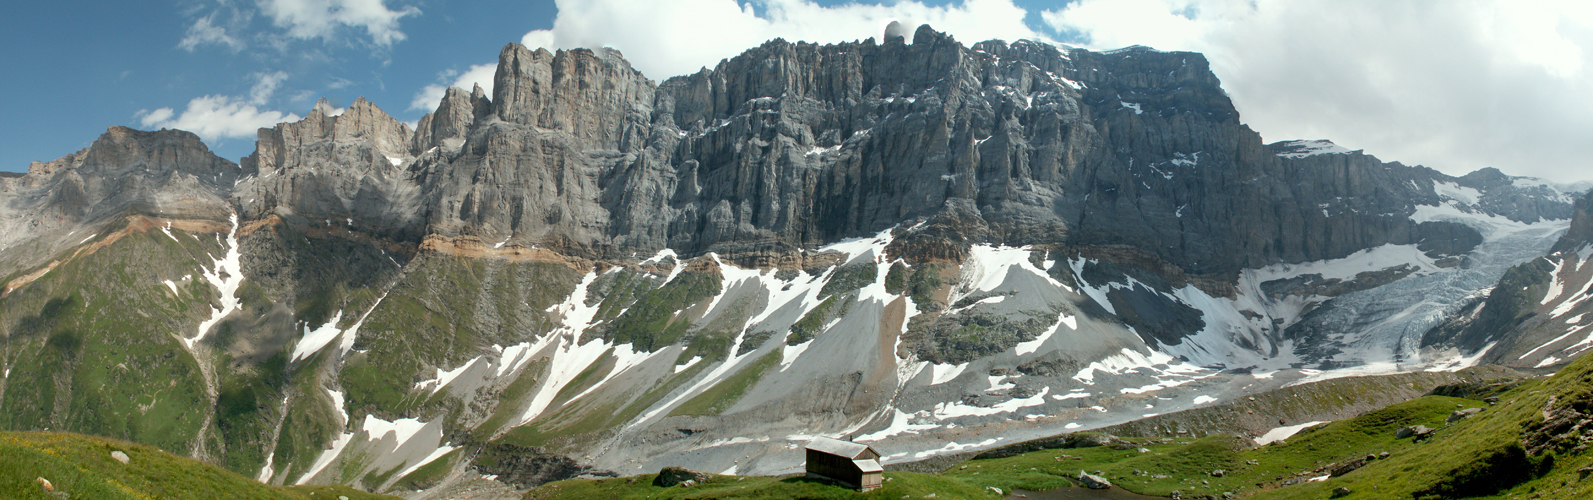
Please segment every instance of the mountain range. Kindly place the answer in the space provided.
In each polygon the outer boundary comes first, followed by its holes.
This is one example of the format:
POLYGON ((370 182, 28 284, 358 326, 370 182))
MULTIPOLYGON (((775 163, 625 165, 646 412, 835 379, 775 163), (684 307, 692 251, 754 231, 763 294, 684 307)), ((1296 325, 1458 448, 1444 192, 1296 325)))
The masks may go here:
POLYGON ((1333 377, 1501 365, 1528 370, 1558 367, 1592 346, 1593 200, 1587 184, 1567 185, 1484 169, 1460 177, 1380 159, 1318 139, 1268 143, 1244 124, 1203 55, 1132 47, 1103 53, 1026 41, 965 44, 923 25, 912 36, 827 45, 773 40, 699 72, 654 83, 612 49, 544 50, 509 44, 501 51, 491 93, 454 88, 413 128, 361 98, 339 112, 323 99, 300 121, 259 130, 256 151, 236 163, 216 156, 192 132, 112 127, 84 150, 0 178, 0 369, 0 429, 62 429, 146 443, 276 484, 339 484, 426 498, 480 487, 479 496, 581 475, 629 475, 675 465, 728 474, 779 474, 801 470, 801 445, 817 434, 869 443, 896 464, 1128 422, 1333 377))

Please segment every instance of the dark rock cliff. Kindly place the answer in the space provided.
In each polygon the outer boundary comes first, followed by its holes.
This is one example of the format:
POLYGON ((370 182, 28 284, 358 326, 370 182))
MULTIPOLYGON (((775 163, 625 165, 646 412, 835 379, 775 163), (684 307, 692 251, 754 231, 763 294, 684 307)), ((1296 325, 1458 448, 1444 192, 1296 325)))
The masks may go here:
MULTIPOLYGON (((1384 162, 1358 153, 1285 158, 1242 123, 1202 55, 1134 48, 1105 53, 1062 49, 1030 42, 984 42, 968 48, 946 35, 921 26, 910 45, 903 38, 827 45, 772 41, 709 69, 654 85, 611 50, 531 51, 512 43, 501 52, 492 100, 452 89, 409 142, 408 152, 420 156, 405 170, 359 176, 403 179, 372 186, 423 193, 418 211, 359 218, 383 219, 388 234, 462 236, 551 247, 590 257, 619 257, 671 248, 683 253, 790 250, 872 233, 898 224, 927 221, 912 237, 956 245, 976 242, 1126 245, 1146 250, 1193 273, 1231 272, 1246 267, 1338 257, 1370 246, 1425 242, 1437 252, 1467 251, 1475 231, 1441 223, 1416 224, 1408 218, 1416 203, 1438 203, 1432 185, 1455 180, 1429 169, 1384 162)), ((342 217, 356 208, 278 201, 310 220, 342 217)), ((1547 209, 1519 202, 1523 217, 1538 217, 1547 209)), ((373 191, 369 196, 391 203, 395 195, 373 191)), ((276 146, 276 138, 263 136, 262 152, 276 146)), ((261 196, 284 199, 280 186, 261 196)))

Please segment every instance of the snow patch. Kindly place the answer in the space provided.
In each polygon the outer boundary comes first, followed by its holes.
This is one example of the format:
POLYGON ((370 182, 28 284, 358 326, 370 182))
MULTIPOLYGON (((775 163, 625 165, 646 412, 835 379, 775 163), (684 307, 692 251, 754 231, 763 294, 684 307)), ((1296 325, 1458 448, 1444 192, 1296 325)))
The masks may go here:
POLYGON ((291 361, 296 362, 318 351, 333 340, 343 333, 336 325, 341 319, 343 312, 339 310, 332 318, 318 328, 311 330, 307 324, 304 328, 305 332, 300 342, 296 345, 292 354, 291 361))
POLYGON ((1343 154, 1348 153, 1352 151, 1327 140, 1296 140, 1283 143, 1288 150, 1276 155, 1282 157, 1295 159, 1324 154, 1343 154))
POLYGON ((483 360, 483 357, 479 356, 453 370, 445 371, 440 368, 436 368, 437 374, 435 378, 417 383, 413 386, 415 390, 421 390, 429 388, 431 393, 434 394, 443 387, 447 385, 470 367, 483 360))
POLYGON ((227 250, 223 257, 214 261, 210 269, 202 269, 204 278, 220 291, 221 308, 213 308, 213 315, 199 325, 197 335, 191 339, 183 339, 190 351, 207 335, 211 327, 238 309, 241 303, 236 294, 243 279, 240 262, 241 254, 237 237, 238 217, 235 213, 230 215, 231 227, 226 239, 227 250))
POLYGON ((1015 347, 1016 354, 1020 356, 1031 354, 1038 351, 1040 347, 1054 335, 1056 334, 1061 325, 1066 324, 1071 330, 1077 330, 1077 325, 1076 318, 1064 312, 1059 314, 1058 320, 1044 332, 1031 341, 1018 343, 1015 347))
POLYGON ((1015 398, 987 407, 969 405, 958 402, 943 402, 936 405, 932 413, 933 417, 937 420, 971 416, 987 416, 1017 411, 1022 408, 1045 405, 1044 397, 1049 393, 1050 387, 1045 387, 1037 394, 1027 398, 1015 398))
POLYGON ((938 385, 953 380, 969 367, 969 363, 956 364, 958 365, 944 364, 935 364, 931 365, 931 381, 930 385, 938 385))
POLYGON ((1301 424, 1290 426, 1277 427, 1272 429, 1265 433, 1260 437, 1256 438, 1256 442, 1260 445, 1265 445, 1274 442, 1286 439, 1306 428, 1325 423, 1328 421, 1312 421, 1301 424))
POLYGON ((1457 183, 1453 182, 1435 182, 1433 187, 1435 194, 1448 199, 1458 201, 1470 205, 1477 205, 1480 199, 1481 194, 1477 189, 1461 186, 1457 183))
POLYGON ((702 361, 703 357, 699 355, 693 357, 685 363, 674 366, 674 373, 680 373, 690 368, 701 361, 702 361))
MULTIPOLYGON (((911 424, 911 420, 915 415, 906 413, 894 408, 894 416, 891 425, 877 432, 857 437, 853 441, 878 441, 905 433, 916 435, 923 431, 939 428, 939 424, 911 424)), ((920 412, 916 416, 920 418, 928 417, 927 412, 920 412)))
POLYGON ((795 360, 813 343, 814 339, 811 339, 794 346, 789 345, 783 346, 782 355, 782 359, 780 365, 780 372, 786 371, 795 360))

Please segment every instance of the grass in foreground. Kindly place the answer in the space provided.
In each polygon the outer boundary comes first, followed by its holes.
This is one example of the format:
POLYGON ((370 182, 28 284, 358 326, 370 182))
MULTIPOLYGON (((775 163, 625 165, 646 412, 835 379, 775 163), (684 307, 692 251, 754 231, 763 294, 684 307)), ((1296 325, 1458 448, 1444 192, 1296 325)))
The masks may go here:
POLYGON ((1587 444, 1593 441, 1593 427, 1576 425, 1593 417, 1593 358, 1583 357, 1546 379, 1528 380, 1500 395, 1498 404, 1433 395, 1371 411, 1354 418, 1308 428, 1282 442, 1254 448, 1240 438, 1223 436, 1177 441, 1130 439, 1136 449, 1120 450, 1106 447, 1041 450, 1005 458, 971 460, 941 474, 972 485, 1041 490, 1064 486, 1082 470, 1103 475, 1123 489, 1141 494, 1168 496, 1176 489, 1187 499, 1232 492, 1239 498, 1272 499, 1329 499, 1337 488, 1348 488, 1347 499, 1536 498, 1593 498, 1593 480, 1579 470, 1593 465, 1587 444), (1394 438, 1397 428, 1419 424, 1438 430, 1426 440, 1394 438), (1391 455, 1366 462, 1365 466, 1327 478, 1334 465, 1384 452, 1391 455), (1481 413, 1446 425, 1445 420, 1454 409, 1484 407, 1481 413), (1547 413, 1560 415, 1546 422, 1547 413))
POLYGON ((273 487, 223 469, 160 451, 150 446, 110 439, 65 433, 0 432, 0 497, 11 499, 55 499, 36 482, 37 478, 47 478, 57 492, 64 492, 76 499, 272 499, 297 500, 346 496, 352 500, 393 499, 397 497, 373 494, 342 486, 313 486, 273 487), (116 450, 129 456, 129 464, 124 464, 111 457, 116 450))
POLYGON ((1344 460, 1387 452, 1397 458, 1429 444, 1418 444, 1409 439, 1395 439, 1396 429, 1413 424, 1439 428, 1451 411, 1464 407, 1486 406, 1483 402, 1437 396, 1429 396, 1379 409, 1348 420, 1308 428, 1281 443, 1249 449, 1249 441, 1230 436, 1216 436, 1180 441, 1129 439, 1136 447, 1125 450, 1102 447, 1043 450, 1005 458, 972 460, 943 473, 947 477, 982 486, 1042 490, 1064 486, 1082 470, 1102 474, 1118 486, 1137 493, 1166 496, 1179 489, 1185 497, 1230 492, 1241 495, 1269 488, 1290 479, 1321 476, 1317 469, 1344 460))
POLYGON ((776 478, 770 477, 714 475, 702 484, 690 487, 659 487, 651 485, 656 474, 597 480, 576 479, 550 483, 532 490, 525 495, 526 500, 583 499, 794 499, 880 499, 921 498, 934 493, 936 498, 955 499, 994 499, 1002 497, 993 491, 973 486, 947 478, 933 475, 903 472, 887 472, 882 488, 865 493, 841 486, 801 477, 776 478))

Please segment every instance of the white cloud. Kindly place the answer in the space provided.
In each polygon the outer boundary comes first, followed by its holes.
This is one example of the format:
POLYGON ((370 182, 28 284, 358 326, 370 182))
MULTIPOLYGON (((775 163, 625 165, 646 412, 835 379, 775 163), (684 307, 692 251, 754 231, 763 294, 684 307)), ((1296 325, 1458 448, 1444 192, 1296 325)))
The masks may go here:
POLYGON ((288 74, 280 71, 269 73, 257 74, 259 81, 250 89, 250 103, 257 105, 264 105, 276 91, 283 81, 288 78, 288 74))
POLYGON ((1191 50, 1205 53, 1245 120, 1268 140, 1327 138, 1350 148, 1362 148, 1386 160, 1427 165, 1456 175, 1489 165, 1511 174, 1566 180, 1593 178, 1593 165, 1583 148, 1593 127, 1593 50, 1593 3, 1560 1, 1496 2, 1481 0, 1414 2, 1295 0, 1084 0, 1040 17, 1062 33, 1076 33, 1096 50, 1143 43, 1164 50, 1191 50))
POLYGON ((295 114, 261 109, 271 98, 289 75, 281 70, 276 72, 255 74, 256 83, 251 87, 248 98, 219 95, 209 95, 192 99, 180 115, 176 114, 172 108, 164 107, 134 115, 145 128, 169 128, 191 131, 207 140, 240 137, 254 137, 258 128, 270 127, 282 122, 298 121, 300 117, 295 114))
POLYGON ((140 121, 146 128, 169 128, 190 131, 207 140, 247 137, 255 137, 258 128, 267 128, 282 122, 298 121, 300 117, 294 114, 285 114, 277 111, 261 110, 256 106, 231 96, 208 95, 196 98, 190 101, 182 114, 172 118, 174 111, 170 108, 159 108, 143 116, 140 121))
POLYGON ((139 115, 142 115, 142 122, 147 126, 150 124, 165 122, 169 120, 173 115, 173 110, 170 108, 159 108, 153 111, 140 110, 139 115))
POLYGON ((1028 12, 1007 0, 967 0, 944 6, 928 6, 916 1, 904 1, 889 5, 844 4, 828 8, 806 0, 761 0, 761 15, 749 4, 743 7, 735 0, 660 0, 641 2, 625 0, 558 0, 558 16, 552 29, 527 32, 521 43, 549 48, 610 47, 621 50, 633 65, 654 81, 691 73, 774 38, 824 43, 880 38, 886 25, 896 19, 912 28, 925 23, 952 34, 965 44, 996 38, 1010 40, 1042 37, 1023 21, 1028 12))
POLYGON ((192 53, 197 47, 208 44, 224 45, 234 51, 244 49, 244 42, 229 34, 225 28, 214 24, 215 13, 206 16, 197 18, 187 31, 177 47, 192 53))
POLYGON ((399 28, 399 20, 403 17, 420 14, 420 10, 410 5, 396 11, 388 9, 384 0, 259 0, 259 8, 276 26, 286 29, 289 36, 301 39, 331 39, 339 26, 365 30, 374 45, 385 47, 395 42, 404 40, 406 36, 399 28))
MULTIPOLYGON (((447 86, 458 87, 467 91, 472 90, 474 85, 480 84, 487 96, 491 97, 493 89, 493 79, 496 68, 495 63, 473 65, 446 85, 440 83, 425 86, 414 97, 410 105, 409 110, 433 111, 437 108, 445 94, 447 86)), ((451 70, 440 75, 439 81, 447 81, 456 74, 451 70)))

